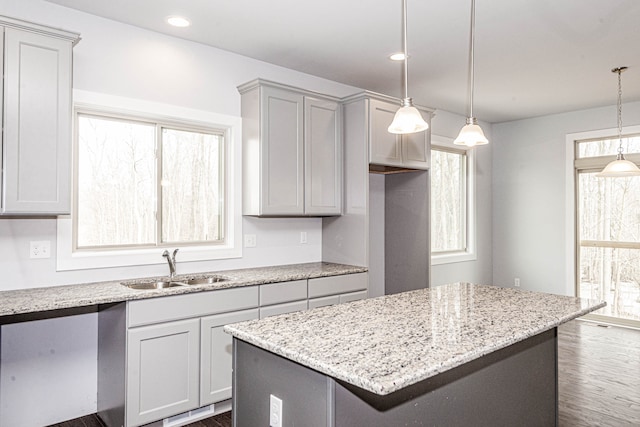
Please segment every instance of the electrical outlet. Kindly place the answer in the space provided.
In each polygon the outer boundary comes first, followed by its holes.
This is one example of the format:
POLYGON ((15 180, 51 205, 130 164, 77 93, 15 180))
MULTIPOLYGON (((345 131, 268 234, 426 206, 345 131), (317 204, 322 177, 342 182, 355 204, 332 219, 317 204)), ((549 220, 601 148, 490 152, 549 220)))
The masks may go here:
POLYGON ((30 258, 50 258, 51 254, 50 255, 50 250, 51 241, 30 241, 30 258))
POLYGON ((516 287, 520 287, 520 278, 514 278, 514 286, 516 287))
POLYGON ((300 233, 300 243, 302 244, 306 244, 308 243, 307 236, 307 232, 304 232, 304 231, 300 233))
POLYGON ((282 427, 282 415, 283 403, 281 399, 273 395, 270 395, 270 406, 269 427, 282 427))
POLYGON ((256 235, 254 234, 245 234, 244 237, 244 246, 248 248, 256 247, 257 243, 256 235))

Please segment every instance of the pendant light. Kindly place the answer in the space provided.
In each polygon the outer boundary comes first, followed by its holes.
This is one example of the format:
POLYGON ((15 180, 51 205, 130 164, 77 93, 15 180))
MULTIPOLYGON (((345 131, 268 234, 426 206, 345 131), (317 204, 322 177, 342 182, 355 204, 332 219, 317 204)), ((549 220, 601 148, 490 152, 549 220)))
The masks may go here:
POLYGON ((413 105, 412 100, 408 95, 408 64, 407 41, 407 0, 403 0, 403 46, 404 58, 403 62, 404 80, 404 97, 402 101, 401 106, 396 113, 392 122, 388 128, 388 132, 396 134, 406 134, 420 132, 428 129, 428 124, 425 122, 420 113, 413 105))
POLYGON ((488 144, 488 140, 485 136, 482 130, 473 114, 474 75, 474 44, 475 22, 475 0, 471 0, 470 40, 469 63, 469 116, 466 121, 466 125, 461 130, 458 136, 454 141, 454 144, 460 145, 464 145, 468 147, 472 147, 476 145, 481 145, 488 144))
POLYGON ((623 154, 622 141, 622 96, 621 73, 627 69, 627 67, 620 67, 610 70, 618 75, 618 87, 617 110, 617 120, 619 144, 617 158, 608 164, 601 172, 596 174, 597 177, 617 177, 640 176, 640 169, 632 162, 625 159, 623 154))

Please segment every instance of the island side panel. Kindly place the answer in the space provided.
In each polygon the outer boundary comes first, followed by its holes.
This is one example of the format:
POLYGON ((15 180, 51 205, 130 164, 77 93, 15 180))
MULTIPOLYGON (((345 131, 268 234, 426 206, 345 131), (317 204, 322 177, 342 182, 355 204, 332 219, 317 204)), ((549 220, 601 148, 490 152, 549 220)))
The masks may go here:
POLYGON ((335 427, 369 427, 399 425, 424 426, 456 425, 481 426, 557 426, 558 401, 557 376, 557 329, 555 328, 456 368, 385 396, 378 395, 339 381, 335 385, 335 427))
POLYGON ((282 427, 300 426, 311 427, 333 427, 333 380, 325 375, 247 343, 234 337, 233 342, 233 407, 232 414, 234 427, 268 426, 270 414, 270 394, 282 399, 282 427))

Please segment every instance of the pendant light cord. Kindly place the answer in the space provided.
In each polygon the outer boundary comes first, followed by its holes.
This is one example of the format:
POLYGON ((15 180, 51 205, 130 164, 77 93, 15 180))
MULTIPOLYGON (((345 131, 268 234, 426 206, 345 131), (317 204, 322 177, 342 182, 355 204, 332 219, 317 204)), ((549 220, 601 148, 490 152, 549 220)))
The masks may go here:
POLYGON ((408 58, 407 35, 407 0, 403 0, 403 40, 404 62, 404 99, 409 98, 408 93, 408 58))
POLYGON ((617 118, 618 134, 619 142, 618 153, 622 154, 623 150, 622 145, 622 94, 621 75, 622 71, 627 67, 620 67, 613 70, 613 71, 618 73, 618 86, 617 109, 617 118))
POLYGON ((469 94, 469 118, 474 118, 473 111, 474 83, 474 38, 475 28, 475 0, 472 0, 471 3, 470 37, 469 64, 470 69, 469 74, 469 85, 470 89, 469 94))

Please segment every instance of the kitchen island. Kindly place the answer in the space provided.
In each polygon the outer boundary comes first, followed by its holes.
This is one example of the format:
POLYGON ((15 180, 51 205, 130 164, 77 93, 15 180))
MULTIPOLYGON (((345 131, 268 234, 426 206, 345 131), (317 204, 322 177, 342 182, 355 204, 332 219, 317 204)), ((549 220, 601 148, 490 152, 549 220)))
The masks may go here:
POLYGON ((225 326, 225 331, 234 336, 234 423, 236 427, 267 425, 270 417, 270 395, 282 400, 282 426, 336 426, 455 425, 520 425, 544 426, 557 424, 557 326, 604 306, 604 302, 468 283, 458 283, 431 288, 225 326))

